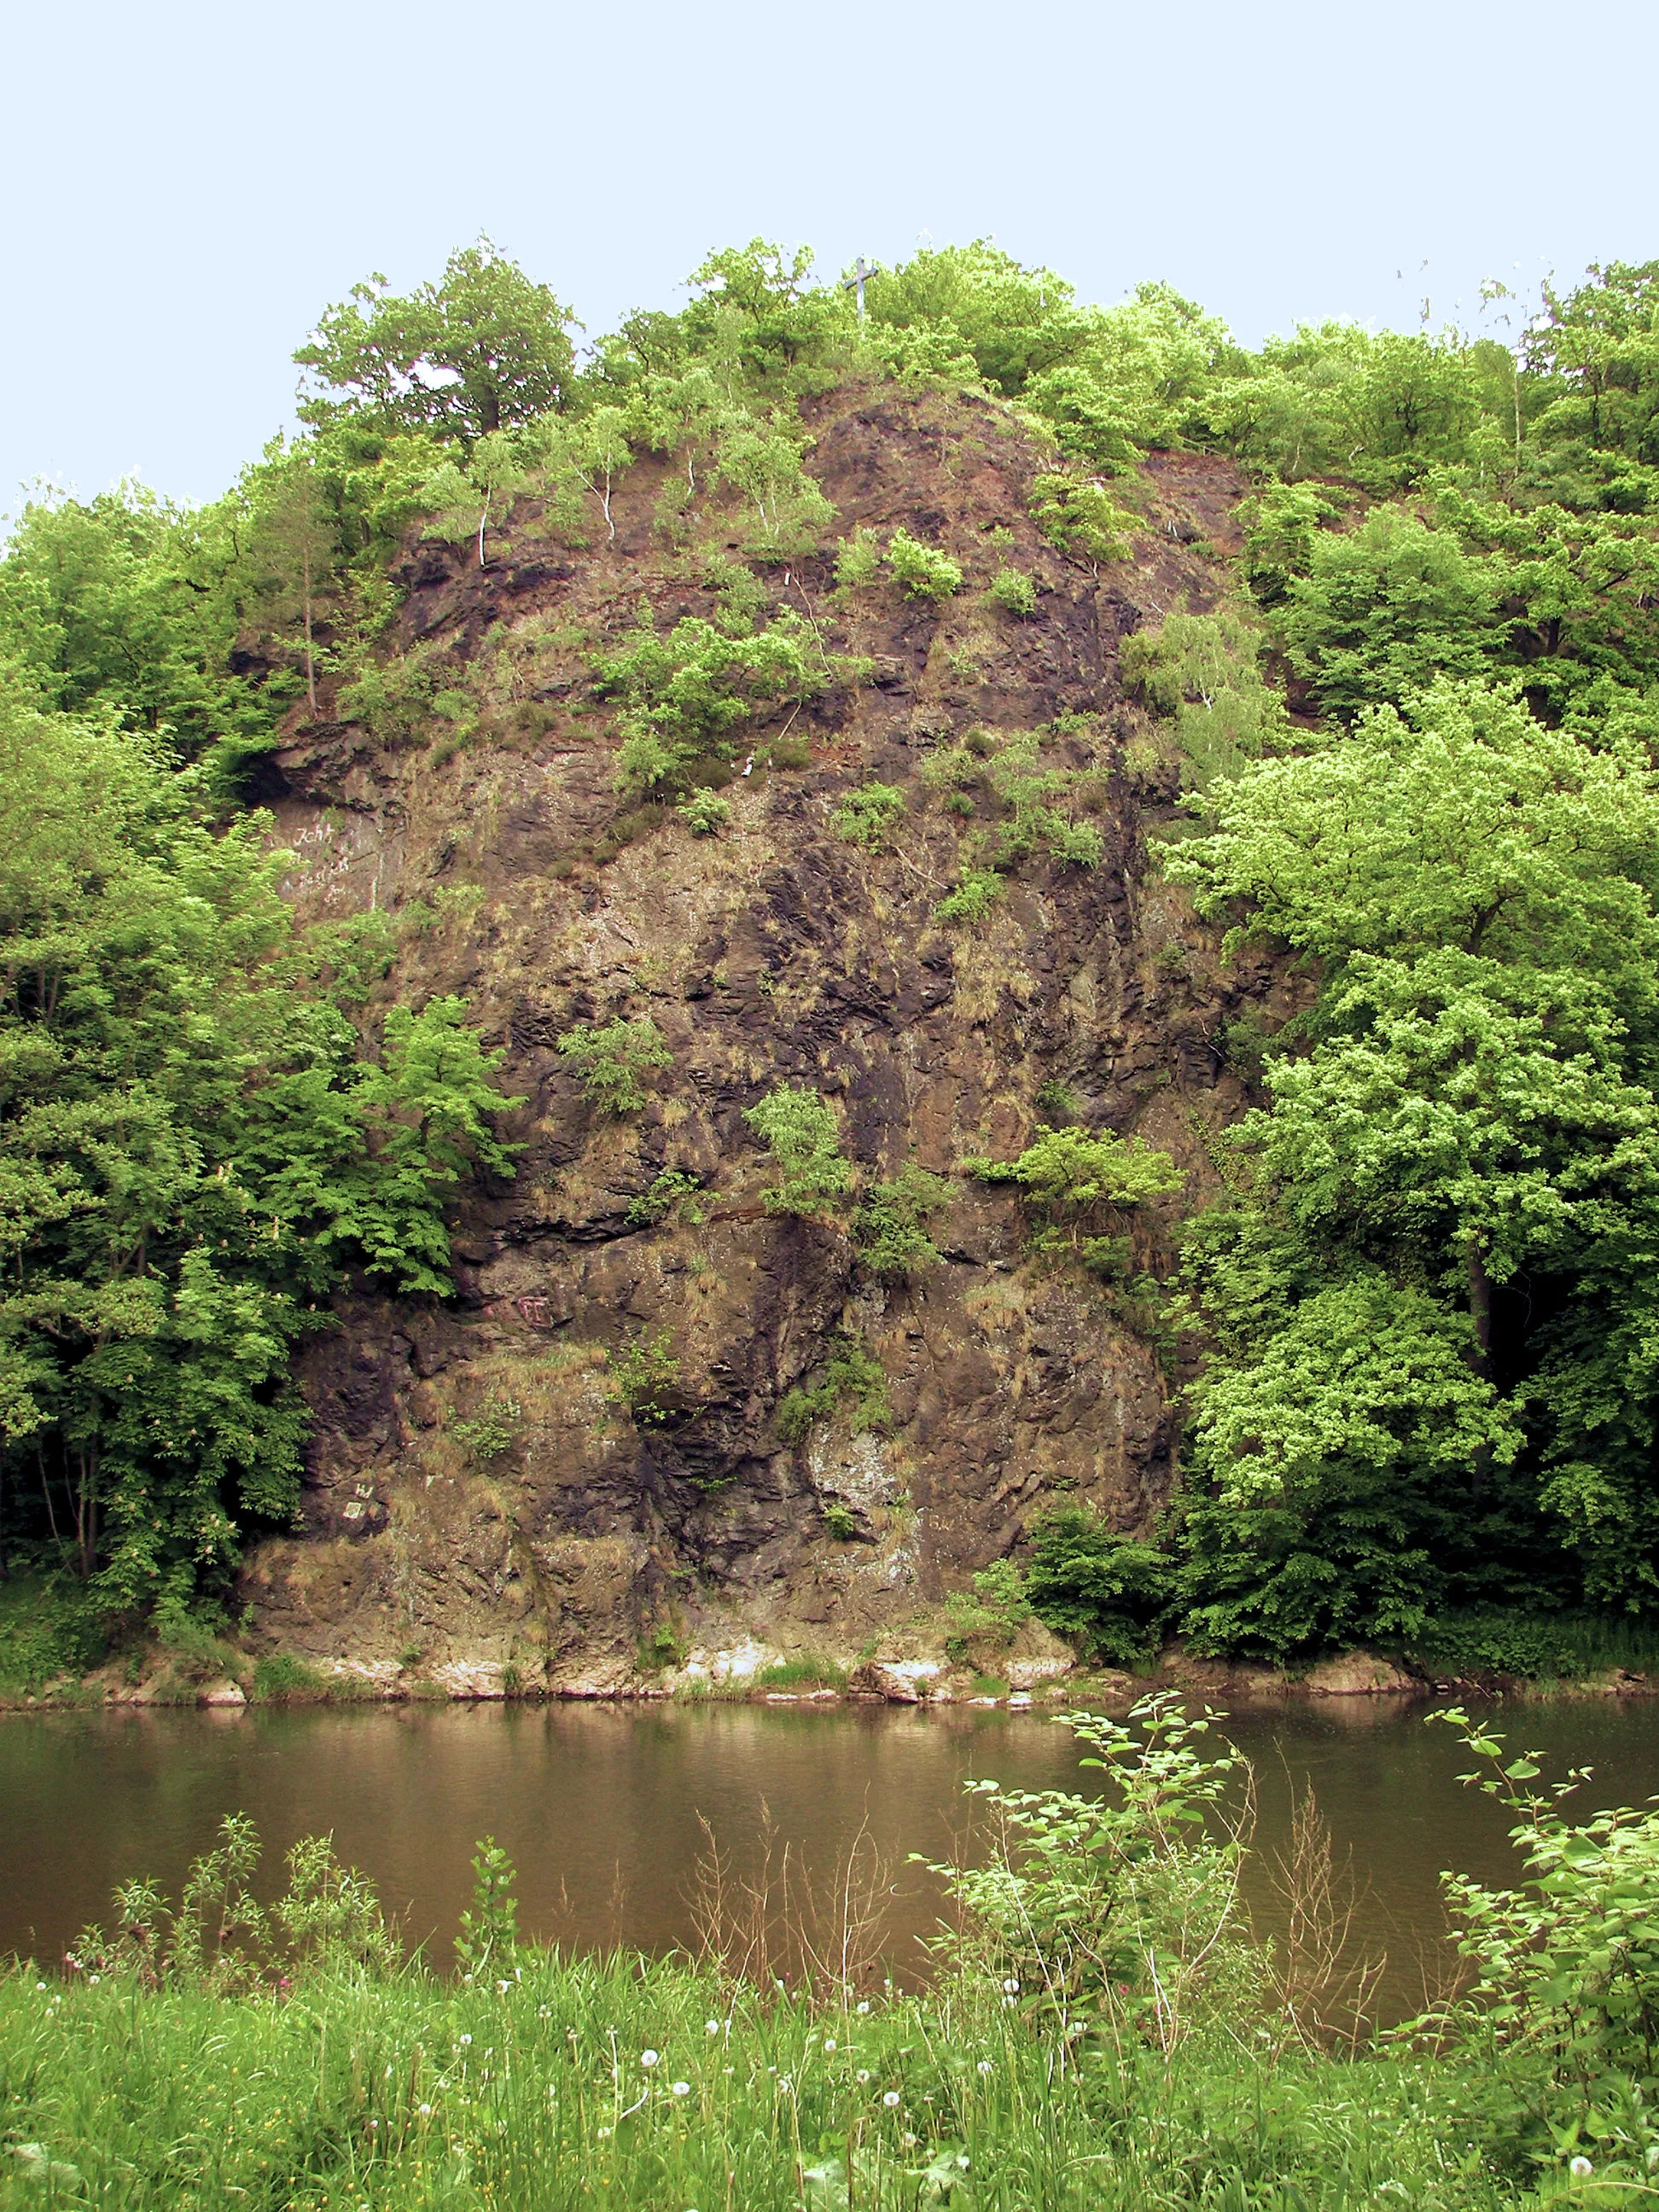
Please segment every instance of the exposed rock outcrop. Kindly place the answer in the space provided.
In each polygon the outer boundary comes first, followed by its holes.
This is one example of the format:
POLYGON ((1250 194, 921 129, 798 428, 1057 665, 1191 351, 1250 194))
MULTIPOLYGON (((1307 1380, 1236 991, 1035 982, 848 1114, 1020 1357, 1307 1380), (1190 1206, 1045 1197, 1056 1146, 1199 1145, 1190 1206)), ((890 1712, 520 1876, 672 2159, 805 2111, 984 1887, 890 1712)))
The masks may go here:
POLYGON ((1126 1529, 1144 1528, 1170 1492, 1177 1447, 1171 1385, 1133 1279, 1168 1274, 1175 1219, 1214 1192, 1213 1137, 1244 1101, 1223 1033, 1247 1003, 1287 989, 1266 966, 1222 967, 1216 937, 1147 864, 1146 832, 1176 821, 1176 781, 1117 673, 1121 640, 1177 603, 1212 604, 1242 484, 1224 462, 1155 457, 1133 489, 1146 516, 1133 558, 1094 572, 1048 546, 1027 517, 1033 457, 1018 428, 991 405, 886 388, 813 403, 814 467, 847 530, 903 525, 953 553, 968 582, 944 605, 903 599, 891 584, 837 600, 829 553, 763 574, 767 603, 813 619, 828 649, 866 658, 871 680, 837 682, 792 720, 803 766, 734 775, 718 836, 616 797, 614 715, 592 696, 589 660, 650 599, 659 623, 714 606, 720 579, 653 534, 659 469, 640 463, 615 497, 616 542, 561 547, 530 509, 477 555, 422 544, 408 559, 397 641, 471 687, 478 722, 466 741, 400 746, 342 722, 297 726, 274 764, 279 838, 299 855, 289 890, 310 916, 385 907, 398 919, 398 995, 459 992, 505 1059, 517 1177, 469 1194, 453 1224, 459 1295, 443 1307, 356 1296, 305 1368, 316 1417, 301 1534, 259 1547, 243 1578, 261 1641, 313 1656, 395 1665, 473 1696, 530 1682, 575 1696, 615 1694, 711 1651, 823 1652, 899 1696, 927 1679, 892 1640, 1018 1542, 1034 1512, 1058 1498, 1093 1503, 1126 1529), (780 1080, 811 1085, 835 1103, 848 1153, 871 1176, 1018 1150, 1061 1084, 1083 1121, 1168 1149, 1187 1174, 1183 1193, 1127 1218, 1118 1282, 1030 1254, 1018 1200, 964 1179, 930 1228, 943 1264, 908 1284, 876 1279, 845 1229, 768 1213, 745 1109, 780 1080), (1093 868, 1028 854, 981 922, 946 927, 933 910, 957 873, 963 823, 919 776, 939 743, 977 727, 1000 735, 1042 727, 1103 842, 1093 868), (564 1030, 621 1015, 653 1018, 674 1057, 637 1117, 597 1114, 556 1043, 564 1030), (880 1362, 888 1415, 861 1428, 846 1404, 796 1443, 779 1436, 779 1401, 816 1376, 836 1332, 880 1362), (906 791, 909 811, 889 851, 848 844, 832 831, 834 802, 872 775, 906 791), (650 1424, 618 1396, 617 1358, 641 1343, 673 1362, 650 1424), (983 595, 1005 560, 1036 581, 1036 612, 1020 620, 983 595), (703 1186, 698 1206, 650 1221, 645 1194, 672 1167, 703 1186))

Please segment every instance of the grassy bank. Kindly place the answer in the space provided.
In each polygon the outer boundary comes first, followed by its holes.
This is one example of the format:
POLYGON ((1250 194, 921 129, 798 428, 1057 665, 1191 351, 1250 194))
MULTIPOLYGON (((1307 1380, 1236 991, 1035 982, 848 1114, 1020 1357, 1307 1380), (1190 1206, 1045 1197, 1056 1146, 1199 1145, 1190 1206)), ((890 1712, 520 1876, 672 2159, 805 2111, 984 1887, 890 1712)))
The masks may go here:
MULTIPOLYGON (((329 1972, 283 1995, 252 1998, 137 1990, 129 1979, 69 1988, 31 1973, 0 1984, 4 2131, 81 2177, 60 2177, 60 2202, 220 2211, 502 2207, 769 2208, 848 2205, 872 2206, 1292 2208, 1412 2204, 1466 2212, 1522 2201, 1484 2166, 1455 2069, 1428 2060, 1338 2059, 1264 2045, 1251 2027, 1184 2043, 1173 2057, 1046 2030, 994 1988, 953 1981, 925 1997, 847 1996, 845 2002, 729 1987, 711 1972, 647 1960, 567 1960, 534 1953, 479 1985, 446 1985, 416 1970, 385 1980, 329 1972)), ((0 2203, 36 2206, 44 2197, 15 2155, 0 2203)))

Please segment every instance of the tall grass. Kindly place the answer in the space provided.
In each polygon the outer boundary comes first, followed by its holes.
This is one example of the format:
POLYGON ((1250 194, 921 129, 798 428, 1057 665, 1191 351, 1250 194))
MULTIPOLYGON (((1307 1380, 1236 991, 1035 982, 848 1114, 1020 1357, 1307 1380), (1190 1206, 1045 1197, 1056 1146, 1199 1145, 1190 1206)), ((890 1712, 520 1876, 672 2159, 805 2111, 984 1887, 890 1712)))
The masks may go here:
POLYGON ((419 1965, 386 1979, 328 1971, 283 1996, 228 1999, 118 1981, 66 1986, 27 1971, 0 1981, 0 2124, 14 2151, 0 2203, 180 2208, 182 2212, 383 2212, 551 2208, 905 2207, 1212 2208, 1214 2212, 1408 2204, 1464 2212, 1512 2203, 1461 2147, 1455 2082, 1433 2062, 1263 2054, 1247 2034, 1186 2044, 1172 2060, 1094 2049, 1036 2029, 1016 1997, 957 1983, 925 1996, 847 1991, 835 2002, 732 1984, 690 1965, 624 1954, 577 1960, 534 1951, 472 1987, 441 1983, 419 1965))

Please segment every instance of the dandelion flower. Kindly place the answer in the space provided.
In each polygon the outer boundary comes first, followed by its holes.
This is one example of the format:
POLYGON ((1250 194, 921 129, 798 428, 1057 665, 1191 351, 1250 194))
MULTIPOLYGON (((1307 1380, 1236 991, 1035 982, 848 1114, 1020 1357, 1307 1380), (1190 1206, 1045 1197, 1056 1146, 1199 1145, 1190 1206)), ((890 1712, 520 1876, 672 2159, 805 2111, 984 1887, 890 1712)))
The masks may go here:
POLYGON ((430 2117, 432 2111, 432 2106, 427 2103, 422 2103, 417 2108, 418 2115, 423 2118, 430 2117))
POLYGON ((676 2098, 684 2097, 690 2094, 690 2084, 684 2081, 677 2081, 672 2085, 672 2094, 676 2098))
POLYGON ((36 1986, 38 1991, 44 1992, 46 1989, 47 1985, 44 1981, 38 1981, 36 1986))
POLYGON ((856 2012, 860 2015, 867 2015, 871 2008, 868 2000, 860 2002, 856 2007, 856 2012))
POLYGON ((465 2046, 471 2045, 473 2039, 471 2033, 463 2033, 459 2039, 459 2044, 465 2046))
POLYGON ((89 1985, 97 1985, 100 1979, 100 1976, 95 1972, 88 1975, 88 1978, 89 1985))
POLYGON ((983 2059, 978 2062, 977 2071, 982 2076, 988 2075, 994 2073, 994 2068, 993 2062, 987 2059, 983 2059))
POLYGON ((499 1993, 506 1994, 512 1985, 506 1978, 498 1978, 496 1986, 499 1993))
POLYGON ((1581 2154, 1574 2157, 1569 2163, 1569 2173, 1576 2179, 1588 2179, 1592 2176, 1594 2170, 1593 2163, 1589 2158, 1581 2154))
POLYGON ((856 2072, 856 2081, 861 2086, 867 2085, 871 2078, 868 2069, 860 2069, 856 2072))
POLYGON ((838 2048, 836 2040, 831 2037, 824 2039, 823 2047, 826 2053, 833 2052, 838 2048))
POLYGON ((720 2033, 720 2023, 717 2019, 710 2018, 705 2023, 705 2034, 712 2039, 720 2033))
POLYGON ((917 2138, 915 2133, 910 2131, 906 2131, 901 2138, 902 2144, 907 2147, 914 2147, 916 2143, 917 2138))
POLYGON ((641 2052, 641 2063, 642 2068, 647 2070, 653 2069, 659 2063, 659 2055, 656 2050, 648 2048, 641 2052))
POLYGON ((1011 1995, 1018 1994, 1021 1984, 1017 1978, 1011 1977, 1005 1979, 1002 1985, 1005 1993, 1011 1995))
POLYGON ((890 2089, 884 2093, 883 2100, 884 2105, 890 2108, 896 2107, 901 2102, 900 2093, 890 2089))

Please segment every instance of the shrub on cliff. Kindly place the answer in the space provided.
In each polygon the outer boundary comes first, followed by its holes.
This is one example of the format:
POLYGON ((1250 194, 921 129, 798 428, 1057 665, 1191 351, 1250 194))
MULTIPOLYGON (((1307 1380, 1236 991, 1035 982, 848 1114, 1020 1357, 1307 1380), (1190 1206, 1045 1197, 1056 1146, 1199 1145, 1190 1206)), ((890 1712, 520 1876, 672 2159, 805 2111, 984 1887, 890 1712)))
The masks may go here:
POLYGON ((765 1192, 765 1202, 769 1211, 816 1218, 833 1209, 851 1187, 854 1170, 840 1151, 839 1127, 833 1108, 816 1092, 799 1084, 775 1086, 744 1117, 768 1150, 778 1178, 765 1192))

